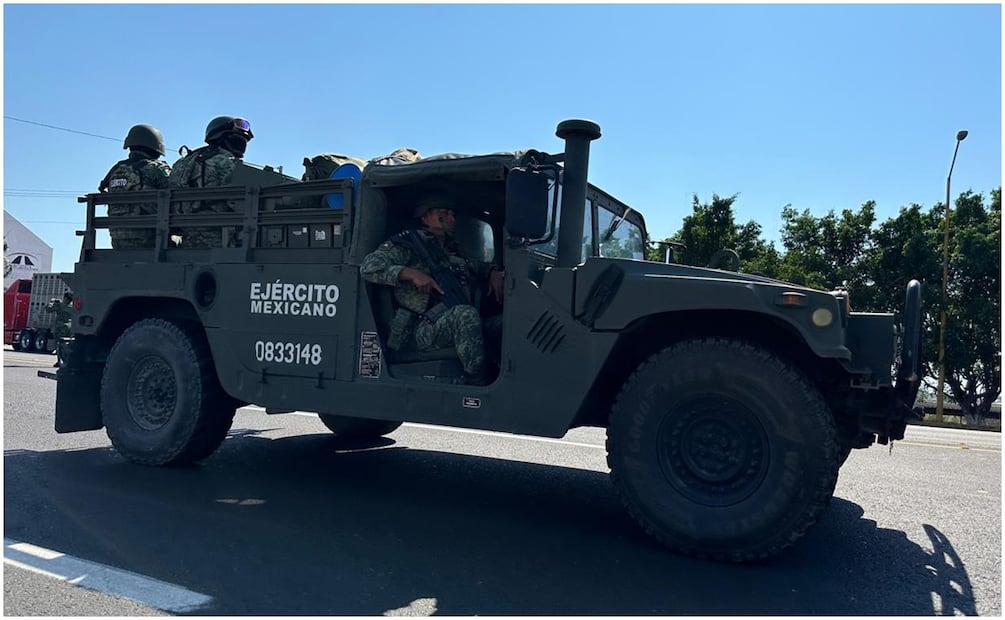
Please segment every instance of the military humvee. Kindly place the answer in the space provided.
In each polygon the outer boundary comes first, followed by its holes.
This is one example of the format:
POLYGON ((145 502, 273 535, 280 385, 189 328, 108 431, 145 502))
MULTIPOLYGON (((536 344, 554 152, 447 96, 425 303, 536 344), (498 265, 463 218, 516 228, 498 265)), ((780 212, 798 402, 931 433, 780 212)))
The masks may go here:
POLYGON ((58 375, 55 427, 59 433, 104 428, 116 450, 131 461, 152 466, 191 462, 210 456, 228 434, 236 408, 251 402, 272 412, 313 411, 338 436, 362 438, 384 436, 406 421, 554 437, 580 426, 605 427, 612 481, 626 508, 648 533, 675 551, 719 560, 744 561, 767 557, 791 545, 815 522, 832 497, 840 465, 850 450, 901 438, 919 387, 920 284, 908 284, 904 329, 897 331, 892 314, 853 313, 846 291, 822 292, 746 273, 643 261, 647 233, 643 216, 587 181, 589 150, 601 129, 591 121, 569 120, 557 125, 564 152, 529 151, 478 156, 444 155, 409 163, 369 163, 359 178, 261 185, 251 173, 243 186, 87 195, 81 255, 73 273, 63 276, 77 293, 72 347, 58 375), (453 349, 421 353, 392 352, 383 345, 393 308, 391 289, 360 280, 359 262, 389 236, 411 225, 415 197, 432 186, 460 202, 456 239, 470 256, 504 265, 503 340, 495 382, 481 387, 452 382, 462 372, 453 349), (239 231, 240 247, 193 249, 172 247, 169 236, 190 226, 218 226, 239 231), (156 247, 142 251, 97 248, 96 230, 115 226, 156 228, 156 247), (232 213, 173 215, 173 201, 230 200, 243 207, 232 213), (101 204, 156 201, 157 215, 106 217, 97 214, 101 204))

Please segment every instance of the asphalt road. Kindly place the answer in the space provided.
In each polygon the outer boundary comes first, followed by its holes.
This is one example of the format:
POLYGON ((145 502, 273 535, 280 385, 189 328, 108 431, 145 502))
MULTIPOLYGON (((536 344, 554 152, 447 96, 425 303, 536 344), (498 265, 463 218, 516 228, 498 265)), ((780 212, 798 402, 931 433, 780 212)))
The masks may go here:
POLYGON ((618 504, 608 480, 602 429, 576 429, 559 441, 407 424, 376 446, 341 445, 312 415, 268 416, 256 408, 241 409, 223 447, 200 466, 156 469, 129 465, 113 451, 103 431, 56 435, 52 429, 55 382, 35 376, 53 357, 4 352, 4 615, 13 615, 539 615, 954 615, 1001 615, 1001 435, 911 426, 906 442, 854 452, 841 473, 834 500, 820 522, 801 543, 781 556, 756 565, 738 566, 692 560, 665 552, 640 531, 618 504))

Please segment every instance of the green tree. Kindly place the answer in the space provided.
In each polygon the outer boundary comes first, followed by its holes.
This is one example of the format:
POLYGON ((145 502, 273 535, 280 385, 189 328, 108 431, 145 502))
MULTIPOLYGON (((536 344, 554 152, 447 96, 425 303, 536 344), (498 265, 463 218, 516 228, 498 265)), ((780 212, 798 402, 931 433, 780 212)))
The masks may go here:
MULTIPOLYGON (((846 282, 851 290, 852 307, 858 311, 894 311, 901 322, 906 284, 915 277, 923 284, 922 325, 922 354, 927 389, 935 391, 938 368, 939 315, 943 307, 941 292, 943 226, 946 205, 937 204, 927 211, 917 204, 902 208, 897 216, 875 227, 875 203, 869 200, 857 210, 847 210, 817 218, 807 210, 800 212, 789 205, 783 208, 782 253, 760 238, 761 227, 753 221, 737 227, 732 210, 737 195, 723 198, 713 194, 711 203, 701 203, 695 194, 692 213, 684 218, 681 230, 665 240, 686 243, 685 253, 676 253, 677 262, 705 266, 715 252, 723 248, 734 248, 741 257, 741 269, 816 288, 831 289, 846 282)), ((980 425, 1001 390, 1001 187, 991 191, 990 204, 985 205, 984 196, 967 191, 957 198, 951 217, 946 310, 947 314, 945 356, 947 396, 959 404, 970 425, 980 425)), ((654 245, 647 253, 648 259, 663 262, 663 249, 654 245)))
POLYGON ((870 201, 863 204, 858 211, 843 210, 840 217, 836 216, 833 210, 821 218, 816 218, 807 210, 798 213, 790 204, 784 207, 782 213, 783 224, 782 241, 785 252, 780 264, 778 274, 781 279, 814 288, 832 289, 846 282, 853 290, 868 283, 867 275, 863 272, 861 263, 864 253, 872 246, 871 229, 875 219, 875 203, 870 201))
MULTIPOLYGON (((1001 358, 1001 201, 999 188, 991 192, 991 205, 985 206, 983 196, 967 192, 957 198, 951 217, 947 287, 945 358, 947 395, 960 406, 969 423, 979 426, 1000 392, 1001 358)), ((881 224, 873 236, 874 244, 867 252, 863 263, 871 285, 852 292, 852 303, 857 310, 876 311, 895 309, 899 313, 903 310, 905 286, 910 279, 917 278, 923 284, 922 356, 925 366, 925 384, 933 393, 937 386, 940 313, 943 308, 941 289, 945 204, 939 203, 926 212, 917 204, 900 210, 899 215, 881 224)))
MULTIPOLYGON (((692 213, 684 218, 681 229, 666 240, 685 244, 684 251, 674 251, 677 262, 697 266, 706 266, 718 250, 729 248, 736 251, 740 259, 740 270, 774 276, 779 262, 778 252, 761 238, 762 226, 752 220, 737 226, 732 206, 739 196, 735 194, 726 198, 713 194, 711 203, 701 203, 697 195, 693 196, 692 213)), ((656 247, 649 250, 649 259, 663 261, 663 248, 656 247)))
POLYGON ((951 227, 949 273, 947 292, 945 358, 946 381, 953 399, 960 405, 969 423, 979 425, 1000 393, 1001 378, 1001 193, 999 188, 992 192, 990 207, 985 207, 982 195, 965 192, 955 202, 955 210, 950 215, 951 227))

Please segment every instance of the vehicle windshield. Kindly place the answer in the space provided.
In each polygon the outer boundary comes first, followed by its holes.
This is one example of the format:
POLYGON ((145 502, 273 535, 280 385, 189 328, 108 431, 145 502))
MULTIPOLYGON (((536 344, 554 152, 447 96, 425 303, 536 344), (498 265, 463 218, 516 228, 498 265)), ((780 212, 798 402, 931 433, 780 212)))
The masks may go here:
POLYGON ((632 215, 639 215, 629 208, 619 214, 602 204, 598 204, 597 213, 598 235, 599 245, 597 255, 602 257, 613 258, 630 258, 638 260, 644 260, 645 254, 644 250, 645 245, 643 228, 636 221, 632 221, 632 215))
MULTIPOLYGON (((584 227, 582 233, 582 261, 591 256, 611 258, 627 258, 639 260, 645 260, 646 232, 644 218, 640 214, 610 195, 591 184, 587 189, 587 196, 584 206, 584 227)), ((556 184, 551 190, 549 197, 549 205, 557 205, 558 212, 555 216, 556 229, 550 241, 535 247, 537 252, 552 256, 557 256, 558 228, 561 222, 561 184, 556 184)))
POLYGON ((588 202, 592 202, 595 207, 593 218, 595 223, 594 236, 597 242, 593 255, 608 258, 627 258, 639 260, 645 260, 646 234, 644 218, 640 214, 612 196, 590 184, 587 192, 588 202))

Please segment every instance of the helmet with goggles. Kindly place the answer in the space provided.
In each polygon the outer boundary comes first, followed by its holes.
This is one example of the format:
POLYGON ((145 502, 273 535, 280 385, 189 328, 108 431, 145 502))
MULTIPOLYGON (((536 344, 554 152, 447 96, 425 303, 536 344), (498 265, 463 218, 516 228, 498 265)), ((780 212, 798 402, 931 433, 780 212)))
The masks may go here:
POLYGON ((230 116, 218 116, 210 121, 206 128, 205 141, 208 143, 223 137, 228 134, 233 133, 241 136, 248 140, 253 139, 253 134, 251 130, 250 122, 243 118, 230 116))

